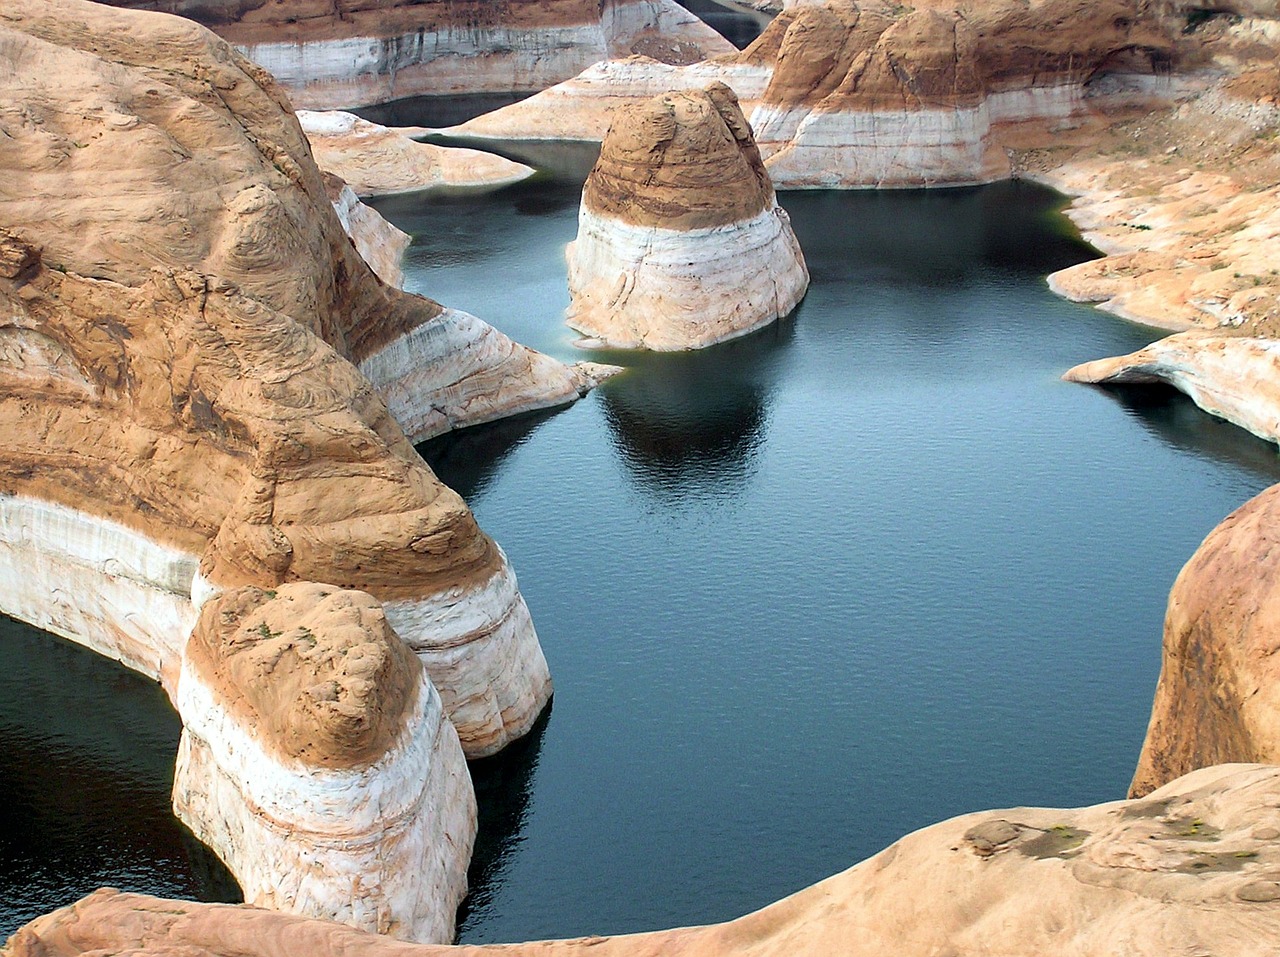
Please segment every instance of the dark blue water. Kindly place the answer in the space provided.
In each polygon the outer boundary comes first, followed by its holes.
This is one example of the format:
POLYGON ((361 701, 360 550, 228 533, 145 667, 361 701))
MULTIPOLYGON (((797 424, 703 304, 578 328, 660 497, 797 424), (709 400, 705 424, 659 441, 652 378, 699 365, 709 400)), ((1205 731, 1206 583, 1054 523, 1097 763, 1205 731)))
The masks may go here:
MULTIPOLYGON (((1172 391, 1105 392, 1059 381, 1071 364, 1140 347, 1158 334, 1050 295, 1044 274, 1093 255, 1070 231, 1054 194, 1026 184, 928 192, 784 193, 814 279, 795 317, 748 339, 688 355, 591 354, 631 369, 570 410, 445 437, 422 451, 511 555, 556 678, 555 707, 538 741, 510 761, 475 770, 488 813, 503 816, 478 856, 461 939, 479 941, 628 931, 729 918, 790 893, 868 856, 910 830, 971 809, 1027 804, 1070 806, 1123 798, 1148 720, 1166 595, 1179 567, 1222 516, 1280 477, 1275 449, 1205 415, 1172 391)), ((518 338, 565 358, 582 358, 566 326, 563 246, 575 233, 577 182, 539 181, 474 202, 395 200, 380 209, 416 237, 408 262, 409 286, 485 317, 518 338)))
MULTIPOLYGON (((621 932, 734 917, 847 867, 912 829, 967 810, 1021 804, 1076 805, 1123 797, 1147 721, 1168 586, 1203 536, 1230 510, 1280 477, 1275 450, 1164 391, 1105 392, 1058 381, 1070 364, 1139 347, 1155 334, 1048 294, 1044 273, 1087 256, 1044 190, 1009 184, 970 191, 784 194, 809 261, 814 285, 796 316, 757 335, 693 355, 592 354, 631 369, 571 409, 497 424, 436 441, 423 450, 512 557, 557 682, 553 711, 528 741, 474 768, 483 824, 460 934, 467 941, 621 932)), ((0 636, 0 934, 103 883, 162 894, 211 898, 235 894, 167 810, 178 724, 156 685, 70 645, 7 622, 0 636)), ((411 287, 483 316, 517 337, 565 358, 581 358, 566 327, 563 246, 574 235, 578 182, 545 177, 477 200, 387 200, 382 211, 417 236, 407 264, 411 287)))

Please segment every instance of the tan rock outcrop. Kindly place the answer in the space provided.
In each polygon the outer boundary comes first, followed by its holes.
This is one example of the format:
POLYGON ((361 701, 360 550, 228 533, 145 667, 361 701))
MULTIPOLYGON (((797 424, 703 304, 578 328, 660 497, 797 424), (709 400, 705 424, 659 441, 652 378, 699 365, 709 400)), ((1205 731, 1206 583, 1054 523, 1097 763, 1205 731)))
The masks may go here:
POLYGON ((353 114, 336 111, 316 112, 298 111, 298 118, 320 169, 342 178, 360 198, 445 187, 462 188, 494 188, 515 183, 535 174, 533 169, 492 154, 475 150, 443 147, 417 142, 399 132, 361 119, 353 114))
POLYGON ((351 240, 361 258, 385 284, 397 289, 403 288, 404 276, 402 264, 404 255, 412 241, 412 237, 390 223, 372 208, 362 203, 354 191, 339 177, 325 173, 325 184, 327 193, 344 231, 351 240))
POLYGON ((206 602, 187 648, 175 700, 184 724, 175 773, 174 808, 179 817, 229 865, 249 903, 294 914, 335 919, 363 929, 423 941, 450 942, 456 911, 467 890, 466 874, 476 827, 475 801, 458 737, 419 661, 389 626, 380 603, 369 594, 300 582, 269 591, 251 587, 232 590, 206 602))
POLYGON ((1236 765, 1198 771, 1141 801, 1116 802, 1078 810, 1020 808, 967 815, 915 832, 861 864, 768 907, 730 923, 626 936, 491 946, 425 947, 389 941, 330 924, 233 906, 172 902, 104 890, 26 926, 8 942, 6 957, 67 957, 144 948, 150 957, 233 952, 248 957, 285 957, 293 954, 405 957, 526 957, 589 954, 599 957, 779 957, 852 953, 865 957, 1063 954, 1109 957, 1121 946, 1126 954, 1177 957, 1219 952, 1246 957, 1271 955, 1280 936, 1280 847, 1273 838, 1280 828, 1280 768, 1236 765))
POLYGON ((786 212, 780 208, 749 128, 732 91, 721 83, 703 90, 668 94, 619 112, 584 188, 577 239, 568 247, 570 304, 568 324, 597 340, 615 347, 672 350, 698 348, 751 332, 789 313, 805 294, 809 274, 786 212))
MULTIPOLYGON (((543 403, 550 383, 575 396, 583 376, 515 344, 477 320, 387 288, 372 275, 342 231, 299 127, 267 76, 203 28, 175 17, 120 11, 90 3, 25 0, 0 11, 0 39, 15 70, 1 72, 0 209, 6 349, 20 360, 0 368, 0 492, 12 498, 16 515, 33 515, 37 500, 61 508, 58 520, 80 529, 57 568, 102 575, 95 523, 108 521, 184 559, 174 567, 201 569, 184 586, 163 570, 162 591, 180 603, 219 587, 315 580, 368 591, 388 603, 393 624, 432 670, 469 753, 490 753, 529 727, 551 692, 548 675, 525 607, 502 553, 478 528, 462 501, 438 482, 409 445, 393 414, 418 437, 543 403)), ((185 633, 167 634, 176 613, 164 612, 151 629, 124 605, 89 621, 67 606, 39 610, 19 594, 6 609, 108 651, 156 676, 172 675, 185 633)), ((20 534, 18 555, 37 552, 49 542, 20 534)))
POLYGON ((639 106, 651 98, 671 92, 702 89, 714 82, 724 83, 734 91, 747 113, 759 99, 772 76, 772 67, 752 62, 739 63, 722 58, 686 65, 671 65, 640 54, 623 58, 606 60, 591 66, 578 75, 526 99, 475 118, 446 131, 453 135, 478 139, 603 141, 619 108, 639 106))
POLYGON ((1164 630, 1162 667, 1149 727, 1130 793, 1140 796, 1191 770, 1226 761, 1280 762, 1280 689, 1274 673, 1280 633, 1280 486, 1273 486, 1239 508, 1214 529, 1180 573, 1170 595, 1164 630))
POLYGON ((342 4, 322 0, 108 0, 116 5, 189 16, 219 32, 250 58, 272 72, 289 91, 295 105, 312 109, 344 109, 414 96, 475 93, 532 93, 570 77, 597 61, 638 52, 680 64, 731 51, 733 46, 673 0, 343 0, 342 4))

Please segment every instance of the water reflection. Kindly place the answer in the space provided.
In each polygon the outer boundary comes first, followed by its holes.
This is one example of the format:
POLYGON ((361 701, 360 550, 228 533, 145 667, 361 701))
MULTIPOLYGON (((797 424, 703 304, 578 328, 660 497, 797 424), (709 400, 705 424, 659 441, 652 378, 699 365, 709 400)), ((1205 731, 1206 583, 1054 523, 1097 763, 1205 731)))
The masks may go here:
POLYGON ((504 107, 528 97, 527 93, 478 93, 463 95, 428 95, 408 97, 390 102, 352 109, 353 113, 371 122, 386 126, 418 126, 432 128, 442 128, 457 125, 481 115, 504 107))
POLYGON ((772 19, 771 15, 731 2, 717 2, 713 0, 677 0, 681 5, 693 13, 741 50, 756 39, 772 19))
POLYGON ((1269 479, 1274 477, 1278 460, 1276 446, 1200 409, 1191 399, 1170 385, 1157 384, 1111 384, 1094 388, 1113 397, 1135 421, 1167 445, 1210 461, 1228 463, 1269 479))
POLYGON ((241 893, 225 867, 174 818, 169 804, 180 723, 158 685, 92 652, 8 618, 0 617, 0 784, 5 813, 0 816, 0 939, 21 923, 104 885, 168 896, 196 897, 206 900, 239 900, 241 893))
POLYGON ((604 359, 629 365, 629 372, 601 386, 600 393, 614 447, 640 486, 679 499, 700 495, 734 496, 752 476, 758 455, 767 440, 770 400, 785 367, 787 352, 794 338, 796 318, 788 318, 741 339, 696 352, 658 354, 628 353, 604 359))
POLYGON ((528 813, 543 740, 553 709, 553 701, 541 715, 530 733, 495 756, 470 763, 469 768, 476 795, 478 811, 478 830, 474 852, 468 873, 469 892, 458 913, 458 932, 465 935, 475 920, 483 916, 504 886, 503 875, 510 856, 521 841, 528 813))
POLYGON ((444 484, 458 493, 468 502, 483 494, 496 478, 505 459, 528 439, 538 427, 561 410, 548 410, 518 416, 445 434, 421 444, 416 449, 444 484))

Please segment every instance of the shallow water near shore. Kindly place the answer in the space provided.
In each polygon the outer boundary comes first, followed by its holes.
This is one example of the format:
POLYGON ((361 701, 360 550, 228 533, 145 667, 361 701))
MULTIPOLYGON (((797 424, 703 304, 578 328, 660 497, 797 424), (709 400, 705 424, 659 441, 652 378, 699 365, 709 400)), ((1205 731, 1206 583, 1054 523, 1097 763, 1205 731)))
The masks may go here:
MULTIPOLYGON (((1132 350, 1160 334, 1051 296, 1043 275, 1091 255, 1056 211, 1060 197, 1024 183, 932 192, 783 193, 814 278, 797 315, 748 338, 694 354, 582 353, 565 325, 564 244, 573 238, 580 180, 567 171, 479 198, 395 197, 377 206, 416 238, 406 261, 409 288, 480 315, 520 340, 564 358, 619 362, 630 370, 573 407, 449 435, 422 448, 443 479, 461 492, 515 565, 556 681, 554 708, 528 740, 473 768, 483 823, 459 936, 469 942, 625 932, 727 919, 780 898, 869 856, 911 830, 964 811, 1024 804, 1079 805, 1123 798, 1145 729, 1157 674, 1164 603, 1176 573, 1211 527, 1250 496, 1280 479, 1276 449, 1206 415, 1170 390, 1103 391, 1058 381, 1078 361, 1132 350)), ((155 684, 62 641, 0 621, 0 935, 101 885, 214 900, 235 892, 167 810, 179 724, 155 684)))

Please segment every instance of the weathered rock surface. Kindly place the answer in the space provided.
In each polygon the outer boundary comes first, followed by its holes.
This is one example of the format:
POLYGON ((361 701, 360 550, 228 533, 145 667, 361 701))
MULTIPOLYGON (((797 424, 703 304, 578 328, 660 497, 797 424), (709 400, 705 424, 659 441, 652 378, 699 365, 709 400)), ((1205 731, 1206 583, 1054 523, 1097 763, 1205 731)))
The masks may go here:
MULTIPOLYGON (((300 129, 267 76, 203 28, 178 18, 114 10, 91 3, 23 0, 0 11, 0 39, 15 70, 0 72, 0 169, 6 171, 0 191, 0 298, 7 318, 0 334, 11 361, 0 368, 0 490, 30 511, 32 499, 59 506, 79 532, 66 540, 83 567, 105 574, 95 522, 110 521, 201 570, 186 590, 317 580, 367 591, 396 608, 393 623, 436 672, 446 706, 464 702, 478 723, 459 722, 469 753, 489 753, 531 725, 551 691, 545 663, 506 561, 457 496, 440 485, 413 450, 392 415, 402 415, 417 437, 578 394, 583 374, 516 345, 477 320, 387 288, 374 277, 343 233, 300 129), (463 603, 477 606, 469 615, 443 614, 463 603), (364 375, 384 387, 389 407, 364 375), (493 684, 485 709, 476 697, 493 684)), ((102 648, 143 636, 157 651, 129 651, 127 660, 160 677, 173 672, 184 635, 147 634, 149 626, 119 625, 129 606, 91 620, 57 603, 40 612, 34 595, 13 612, 102 648), (75 631, 96 623, 107 630, 98 636, 75 631)), ((174 560, 158 557, 111 587, 145 590, 157 568, 168 591, 174 560)), ((81 578, 44 593, 46 602, 66 589, 96 591, 81 578)), ((47 548, 46 539, 21 533, 23 551, 47 548)))
POLYGON ((1063 376, 1069 381, 1101 384, 1166 382, 1188 395, 1198 406, 1267 440, 1280 443, 1280 339, 1224 336, 1197 330, 1168 337, 1127 356, 1093 361, 1074 367, 1063 376))
POLYGON ((482 139, 603 141, 617 111, 622 107, 639 106, 651 98, 671 92, 702 89, 718 81, 732 88, 746 111, 761 97, 771 75, 771 68, 759 64, 730 62, 722 58, 683 66, 664 63, 647 56, 637 55, 597 63, 578 75, 529 98, 478 117, 447 131, 454 135, 482 139))
POLYGON ((1211 532, 1180 574, 1171 592, 1165 621, 1162 668, 1147 736, 1130 792, 1138 797, 1193 769, 1225 761, 1256 761, 1280 764, 1280 686, 1275 679, 1276 652, 1280 649, 1280 486, 1272 487, 1240 507, 1211 532))
POLYGON ((335 919, 361 929, 424 941, 450 942, 457 908, 467 889, 466 874, 476 827, 475 801, 458 737, 419 661, 389 626, 380 603, 370 595, 309 582, 284 585, 271 592, 252 587, 231 590, 205 603, 184 659, 175 702, 184 723, 175 776, 174 807, 179 817, 229 865, 249 903, 294 914, 335 919))
POLYGON ((464 188, 494 188, 515 183, 535 174, 533 169, 492 154, 475 150, 442 147, 415 141, 396 131, 364 120, 352 114, 338 111, 316 112, 298 111, 298 118, 320 168, 341 178, 362 198, 443 187, 464 188))
POLYGON ((491 92, 532 93, 570 77, 597 61, 638 52, 680 64, 731 51, 734 47, 673 0, 348 0, 339 3, 317 0, 108 0, 116 5, 182 14, 211 27, 276 76, 298 106, 313 109, 344 109, 412 96, 491 92))
POLYGON ((390 957, 477 957, 593 954, 599 957, 718 957, 856 953, 860 956, 1065 954, 1110 957, 1121 947, 1126 954, 1179 957, 1218 952, 1243 957, 1271 955, 1280 934, 1280 768, 1236 765, 1197 771, 1141 801, 1116 802, 1078 810, 1016 809, 966 815, 911 834, 878 855, 785 900, 730 923, 629 936, 493 946, 427 947, 397 943, 331 924, 234 906, 173 902, 104 890, 22 928, 7 944, 6 957, 68 957, 109 952, 145 953, 151 957, 233 953, 250 957, 386 955, 390 957))
POLYGON ((325 173, 326 190, 340 223, 362 259, 385 284, 397 289, 403 288, 404 274, 402 265, 404 254, 412 242, 412 237, 385 220, 378 212, 361 202, 355 192, 339 177, 325 173))
POLYGON ((571 327, 614 347, 672 350, 698 348, 751 332, 791 312, 806 292, 809 277, 787 214, 778 205, 769 178, 733 92, 721 83, 703 90, 668 94, 619 112, 584 188, 577 239, 568 247, 571 327))

